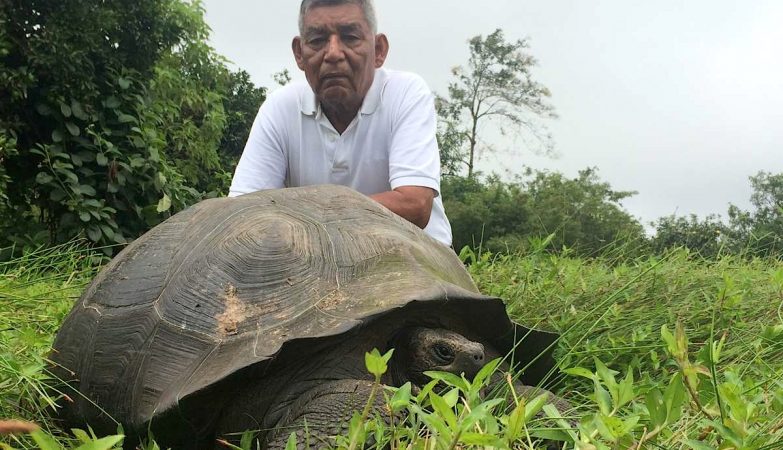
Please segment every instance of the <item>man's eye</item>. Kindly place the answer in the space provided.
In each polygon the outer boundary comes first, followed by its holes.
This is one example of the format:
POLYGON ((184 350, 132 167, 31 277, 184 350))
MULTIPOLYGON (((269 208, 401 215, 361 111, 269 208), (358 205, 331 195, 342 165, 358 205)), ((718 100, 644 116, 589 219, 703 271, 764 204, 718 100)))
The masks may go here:
POLYGON ((326 39, 319 37, 315 38, 308 39, 307 44, 311 46, 319 46, 324 44, 325 40, 326 39))
POLYGON ((356 35, 344 35, 343 34, 342 39, 344 42, 355 42, 361 39, 360 38, 360 37, 356 35))

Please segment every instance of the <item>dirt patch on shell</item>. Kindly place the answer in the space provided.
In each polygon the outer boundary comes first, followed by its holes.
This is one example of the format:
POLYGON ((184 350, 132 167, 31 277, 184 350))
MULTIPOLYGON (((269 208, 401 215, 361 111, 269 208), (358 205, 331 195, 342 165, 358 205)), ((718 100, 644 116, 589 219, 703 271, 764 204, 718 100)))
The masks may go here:
POLYGON ((223 313, 217 317, 218 329, 218 335, 225 336, 236 335, 240 323, 244 321, 247 316, 247 306, 237 297, 237 288, 229 283, 225 290, 224 300, 225 308, 223 313))

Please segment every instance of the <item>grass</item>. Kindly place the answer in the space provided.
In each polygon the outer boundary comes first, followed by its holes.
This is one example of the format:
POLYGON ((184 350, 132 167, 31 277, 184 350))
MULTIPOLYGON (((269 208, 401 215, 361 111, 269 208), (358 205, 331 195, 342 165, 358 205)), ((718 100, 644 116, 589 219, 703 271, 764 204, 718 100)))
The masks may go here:
MULTIPOLYGON (((50 380, 44 371, 47 356, 57 328, 85 287, 97 271, 101 258, 87 249, 83 243, 73 242, 68 244, 32 251, 12 261, 0 264, 0 419, 21 419, 36 422, 53 434, 58 434, 47 422, 47 410, 51 410, 53 399, 46 394, 45 387, 50 380)), ((0 444, 28 446, 29 441, 12 436, 0 437, 0 444)))
MULTIPOLYGON (((562 332, 556 355, 566 376, 559 392, 577 406, 578 423, 565 447, 584 449, 783 449, 783 265, 780 261, 726 257, 713 261, 700 260, 683 251, 629 261, 617 257, 584 259, 534 250, 523 256, 462 255, 471 262, 470 271, 483 293, 505 298, 511 315, 521 322, 562 332)), ((46 417, 53 400, 46 395, 45 359, 57 327, 94 274, 100 259, 77 243, 37 251, 0 266, 0 419, 21 419, 40 423, 44 431, 32 436, 0 436, 0 448, 113 448, 117 439, 99 440, 81 432, 67 436, 52 428, 46 417)), ((514 403, 510 409, 479 398, 480 386, 458 379, 441 379, 454 389, 441 397, 433 393, 389 392, 389 398, 398 410, 406 410, 410 420, 390 427, 359 414, 343 442, 348 449, 372 432, 377 442, 390 442, 393 448, 536 447, 534 409, 557 415, 538 401, 514 403), (457 391, 471 401, 458 402, 457 391)))

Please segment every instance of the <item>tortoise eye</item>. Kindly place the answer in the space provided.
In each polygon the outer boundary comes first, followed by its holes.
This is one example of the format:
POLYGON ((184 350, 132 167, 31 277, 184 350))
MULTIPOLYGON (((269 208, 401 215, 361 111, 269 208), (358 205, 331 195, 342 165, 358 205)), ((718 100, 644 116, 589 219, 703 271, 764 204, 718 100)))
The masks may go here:
POLYGON ((435 358, 441 364, 450 364, 454 359, 454 353, 453 349, 448 346, 441 344, 436 344, 433 349, 435 358))

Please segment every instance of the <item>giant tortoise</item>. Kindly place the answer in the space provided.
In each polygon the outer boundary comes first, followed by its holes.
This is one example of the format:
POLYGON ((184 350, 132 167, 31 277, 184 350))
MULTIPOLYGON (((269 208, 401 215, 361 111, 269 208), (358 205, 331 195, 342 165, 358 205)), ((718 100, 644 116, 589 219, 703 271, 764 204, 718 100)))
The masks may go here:
MULTIPOLYGON (((207 200, 171 217, 128 246, 103 269, 75 305, 57 334, 52 355, 54 375, 67 382, 62 417, 67 426, 88 424, 99 432, 114 432, 120 423, 129 435, 145 435, 150 427, 159 441, 177 448, 203 448, 212 446, 219 435, 246 429, 274 430, 300 427, 307 421, 308 433, 323 441, 352 407, 360 408, 367 400, 372 377, 364 367, 364 353, 372 349, 398 348, 383 382, 397 387, 408 381, 418 386, 427 381, 424 370, 440 370, 472 376, 489 357, 505 354, 525 368, 520 380, 529 385, 538 384, 554 365, 549 350, 555 335, 519 326, 508 319, 502 300, 481 295, 453 251, 367 197, 343 187, 317 186, 258 192, 235 198, 207 200)), ((270 432, 261 436, 267 448, 283 448, 289 432, 270 432)))

